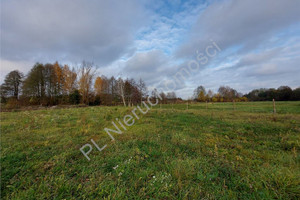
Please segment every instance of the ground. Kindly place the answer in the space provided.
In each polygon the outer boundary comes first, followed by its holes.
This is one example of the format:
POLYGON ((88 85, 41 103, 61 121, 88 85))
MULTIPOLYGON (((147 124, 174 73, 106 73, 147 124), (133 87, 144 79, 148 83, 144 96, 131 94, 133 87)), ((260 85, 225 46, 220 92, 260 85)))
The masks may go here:
POLYGON ((219 103, 211 104, 199 103, 190 105, 187 111, 187 104, 154 106, 145 116, 137 112, 140 118, 121 135, 113 133, 116 141, 112 141, 103 128, 114 128, 112 122, 115 118, 122 119, 126 114, 130 114, 133 108, 113 107, 93 107, 62 109, 54 109, 1 113, 1 199, 300 199, 300 193, 300 133, 300 102, 276 102, 277 113, 273 114, 272 102, 243 102, 236 103, 234 111, 232 103, 219 103), (94 146, 89 156, 91 160, 87 161, 79 149, 86 143, 92 144, 92 138, 100 148, 107 143, 107 148, 100 152, 94 146))

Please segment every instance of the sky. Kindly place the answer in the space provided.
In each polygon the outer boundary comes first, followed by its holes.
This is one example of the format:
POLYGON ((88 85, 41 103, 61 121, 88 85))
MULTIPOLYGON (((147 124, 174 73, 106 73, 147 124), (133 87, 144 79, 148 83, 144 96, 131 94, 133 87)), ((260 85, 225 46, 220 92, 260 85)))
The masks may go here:
POLYGON ((158 88, 165 92, 174 90, 179 97, 188 98, 193 95, 193 91, 197 86, 201 85, 216 92, 220 85, 226 85, 234 88, 240 92, 245 93, 257 88, 277 88, 282 85, 287 85, 293 88, 300 87, 300 0, 195 0, 182 1, 178 0, 117 0, 106 1, 92 0, 88 1, 80 0, 1 0, 1 56, 0 60, 1 68, 0 83, 2 83, 6 74, 16 69, 26 74, 36 62, 47 63, 57 62, 77 67, 84 60, 94 63, 98 70, 98 74, 102 75, 137 79, 142 78, 149 88, 158 88))

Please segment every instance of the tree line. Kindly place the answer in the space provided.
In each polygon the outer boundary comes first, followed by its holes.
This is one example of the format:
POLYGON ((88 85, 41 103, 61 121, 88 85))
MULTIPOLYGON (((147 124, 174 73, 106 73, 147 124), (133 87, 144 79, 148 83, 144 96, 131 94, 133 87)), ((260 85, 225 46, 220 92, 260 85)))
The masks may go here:
POLYGON ((297 88, 293 90, 288 86, 280 86, 280 87, 276 89, 274 88, 270 88, 268 89, 264 88, 252 90, 252 91, 245 95, 249 100, 254 101, 268 101, 274 99, 278 101, 296 101, 300 100, 300 87, 297 88))
POLYGON ((76 68, 65 65, 60 65, 57 61, 53 64, 47 63, 48 64, 36 63, 25 77, 22 72, 15 70, 6 75, 4 82, 1 86, 1 103, 5 103, 9 105, 18 105, 22 106, 31 105, 37 105, 48 106, 62 104, 110 105, 117 105, 121 104, 125 106, 141 103, 142 100, 146 98, 148 93, 145 82, 141 79, 140 80, 116 78, 113 76, 109 78, 103 75, 99 76, 94 65, 88 62, 83 62, 80 66, 76 68))
MULTIPOLYGON (((46 63, 48 64, 37 63, 33 66, 26 76, 21 72, 17 70, 12 71, 6 75, 4 82, 0 87, 1 102, 9 106, 14 107, 32 105, 38 105, 47 106, 63 104, 109 105, 119 105, 130 106, 139 104, 144 100, 149 97, 154 101, 156 97, 156 93, 160 95, 161 103, 171 103, 180 102, 183 100, 177 97, 175 92, 159 93, 156 89, 149 95, 145 82, 141 79, 137 80, 130 78, 124 79, 120 77, 107 77, 103 75, 99 76, 93 63, 87 62, 82 62, 80 66, 76 67, 72 67, 55 62, 54 64, 46 63)), ((236 90, 228 86, 220 86, 216 94, 211 90, 207 90, 201 85, 196 88, 191 99, 195 101, 203 102, 207 101, 212 102, 251 101, 265 101, 274 99, 278 101, 300 100, 300 87, 293 90, 287 86, 281 86, 276 89, 272 88, 268 89, 263 88, 254 90, 244 95, 236 90)))
POLYGON ((295 101, 300 100, 300 87, 297 88, 293 90, 288 86, 281 86, 277 89, 273 88, 267 89, 266 88, 256 89, 253 90, 247 94, 243 95, 243 94, 228 86, 220 86, 217 93, 215 93, 209 89, 207 92, 204 86, 198 86, 194 91, 194 93, 192 99, 196 101, 203 102, 209 101, 210 102, 228 102, 237 101, 235 102, 242 101, 270 101, 274 99, 278 101, 295 101))
POLYGON ((215 93, 211 90, 206 91, 205 87, 201 85, 202 86, 198 86, 194 91, 192 99, 195 101, 204 102, 208 101, 209 102, 223 102, 242 101, 248 101, 247 97, 243 96, 243 94, 238 92, 234 89, 228 86, 220 86, 217 93, 215 93))

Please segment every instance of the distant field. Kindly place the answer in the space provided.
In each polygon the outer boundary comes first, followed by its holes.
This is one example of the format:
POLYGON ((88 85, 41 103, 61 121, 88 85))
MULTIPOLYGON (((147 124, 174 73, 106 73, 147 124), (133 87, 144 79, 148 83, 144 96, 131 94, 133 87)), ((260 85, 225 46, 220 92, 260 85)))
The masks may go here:
MULTIPOLYGON (((273 111, 273 103, 271 102, 235 102, 235 107, 237 111, 241 111, 255 113, 272 113, 273 111)), ((300 103, 299 101, 293 102, 283 101, 279 101, 275 103, 276 107, 276 112, 282 114, 300 114, 300 103)), ((208 103, 207 105, 207 110, 216 111, 228 111, 233 110, 233 103, 230 103, 226 102, 224 103, 208 103)), ((189 106, 190 109, 202 110, 206 110, 206 104, 204 103, 190 103, 189 106)), ((174 104, 173 107, 178 110, 183 110, 187 109, 187 105, 185 104, 177 104, 179 105, 174 104)), ((162 108, 172 109, 172 104, 168 104, 166 105, 162 105, 162 108)), ((155 108, 159 109, 160 108, 159 104, 158 106, 154 107, 155 108)))
POLYGON ((94 107, 1 113, 1 199, 202 199, 300 199, 300 102, 276 102, 277 114, 273 115, 273 102, 241 102, 236 104, 234 112, 232 103, 220 103, 208 104, 206 109, 206 103, 190 104, 188 111, 186 104, 155 106, 145 115, 138 113, 140 117, 123 135, 114 134, 115 142, 111 141, 109 137, 102 129, 113 128, 112 121, 116 118, 122 119, 126 114, 130 114, 133 108, 113 107, 94 107), (101 153, 94 147, 90 155, 91 161, 87 160, 79 150, 84 144, 89 143, 92 138, 100 147, 107 143, 107 147, 101 153))

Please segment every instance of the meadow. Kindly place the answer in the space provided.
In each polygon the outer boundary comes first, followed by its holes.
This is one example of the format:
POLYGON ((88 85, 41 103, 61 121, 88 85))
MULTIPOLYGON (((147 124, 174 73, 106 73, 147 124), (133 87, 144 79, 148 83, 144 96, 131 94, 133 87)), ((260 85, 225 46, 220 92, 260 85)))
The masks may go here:
POLYGON ((300 102, 276 102, 276 114, 273 114, 272 102, 240 102, 235 104, 235 111, 232 103, 216 103, 212 104, 198 103, 190 104, 188 110, 186 104, 162 105, 155 106, 138 120, 122 134, 114 134, 115 141, 112 141, 103 128, 112 128, 112 121, 116 118, 121 119, 134 108, 100 106, 64 109, 50 109, 1 113, 1 199, 300 199, 300 102), (85 158, 79 149, 92 139, 100 146, 108 145, 101 153, 95 149, 89 154, 90 162, 85 158))

